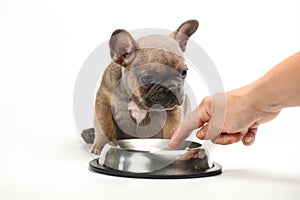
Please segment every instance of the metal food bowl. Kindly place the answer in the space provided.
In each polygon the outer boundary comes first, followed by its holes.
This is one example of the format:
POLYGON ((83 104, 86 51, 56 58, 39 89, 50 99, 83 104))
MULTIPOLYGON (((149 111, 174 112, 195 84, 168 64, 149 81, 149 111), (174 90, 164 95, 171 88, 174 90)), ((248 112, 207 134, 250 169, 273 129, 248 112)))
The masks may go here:
POLYGON ((105 174, 120 176, 142 178, 182 178, 201 177, 221 174, 221 167, 219 164, 210 162, 201 144, 189 141, 184 141, 179 147, 172 149, 168 147, 169 139, 128 139, 126 140, 120 140, 107 143, 102 150, 99 159, 95 159, 90 162, 90 169, 93 171, 105 174))

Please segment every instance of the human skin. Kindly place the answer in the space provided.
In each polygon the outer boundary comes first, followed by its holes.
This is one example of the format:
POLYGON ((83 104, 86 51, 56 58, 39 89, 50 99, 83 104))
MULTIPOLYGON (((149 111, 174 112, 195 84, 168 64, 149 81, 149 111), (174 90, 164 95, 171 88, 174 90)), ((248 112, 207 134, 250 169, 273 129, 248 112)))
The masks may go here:
POLYGON ((249 145, 253 144, 257 130, 260 124, 270 121, 276 117, 283 108, 289 107, 300 106, 300 52, 289 57, 271 69, 269 72, 259 79, 248 85, 232 91, 205 97, 198 107, 188 115, 174 134, 169 143, 169 147, 177 147, 184 139, 188 137, 193 130, 198 129, 196 135, 200 139, 209 139, 218 144, 226 145, 242 141, 244 145, 249 145))

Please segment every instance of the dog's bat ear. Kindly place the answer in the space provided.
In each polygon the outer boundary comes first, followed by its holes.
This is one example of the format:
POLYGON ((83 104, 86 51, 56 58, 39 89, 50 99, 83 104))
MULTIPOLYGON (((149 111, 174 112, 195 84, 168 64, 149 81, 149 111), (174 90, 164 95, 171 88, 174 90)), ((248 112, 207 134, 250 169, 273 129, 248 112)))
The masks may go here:
POLYGON ((133 60, 135 56, 137 47, 137 43, 136 42, 130 34, 126 30, 120 29, 118 29, 113 32, 109 42, 110 52, 111 57, 113 61, 125 67, 126 66, 130 64, 133 60))
POLYGON ((184 52, 186 49, 187 42, 189 38, 197 29, 199 24, 197 20, 189 20, 180 25, 178 29, 170 35, 172 37, 178 42, 181 49, 184 52))

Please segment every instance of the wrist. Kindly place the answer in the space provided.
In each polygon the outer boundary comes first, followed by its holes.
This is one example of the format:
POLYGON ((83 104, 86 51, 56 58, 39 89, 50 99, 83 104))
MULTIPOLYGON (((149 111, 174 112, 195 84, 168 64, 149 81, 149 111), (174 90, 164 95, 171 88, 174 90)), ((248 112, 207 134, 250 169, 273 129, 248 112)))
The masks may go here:
POLYGON ((247 86, 246 85, 245 94, 246 99, 247 97, 248 105, 251 107, 255 108, 260 111, 263 112, 278 112, 286 106, 281 102, 281 101, 278 94, 275 92, 277 92, 275 87, 265 78, 266 79, 260 79, 251 84, 247 86))

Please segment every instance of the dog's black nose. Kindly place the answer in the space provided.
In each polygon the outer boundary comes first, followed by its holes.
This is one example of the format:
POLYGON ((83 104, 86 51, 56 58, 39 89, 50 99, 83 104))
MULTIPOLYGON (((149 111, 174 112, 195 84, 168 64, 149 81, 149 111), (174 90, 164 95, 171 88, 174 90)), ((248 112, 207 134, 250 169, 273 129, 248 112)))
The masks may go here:
POLYGON ((173 86, 174 87, 170 87, 165 90, 165 93, 168 95, 173 95, 171 94, 175 95, 176 93, 177 87, 173 86))

